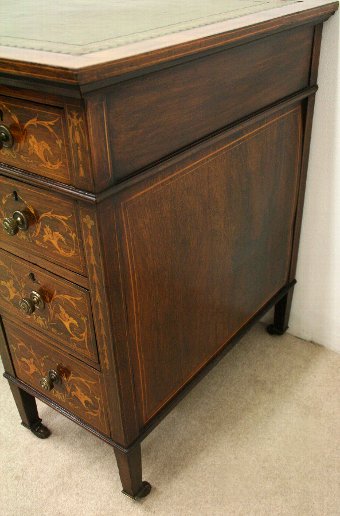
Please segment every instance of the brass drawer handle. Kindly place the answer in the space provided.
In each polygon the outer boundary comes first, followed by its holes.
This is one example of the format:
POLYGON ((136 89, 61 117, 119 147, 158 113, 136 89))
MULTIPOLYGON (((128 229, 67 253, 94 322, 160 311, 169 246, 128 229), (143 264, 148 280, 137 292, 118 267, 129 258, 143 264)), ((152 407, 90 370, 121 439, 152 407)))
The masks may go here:
POLYGON ((11 217, 7 217, 2 221, 3 229, 9 234, 7 235, 13 236, 17 234, 19 230, 24 231, 28 230, 29 224, 29 217, 25 211, 15 211, 11 217))
POLYGON ((5 148, 10 148, 12 147, 14 143, 14 139, 12 134, 10 130, 6 125, 2 124, 0 124, 0 149, 5 148))
POLYGON ((61 378, 59 374, 56 370, 49 370, 46 376, 41 378, 40 382, 40 386, 45 390, 47 391, 51 391, 54 387, 56 384, 60 384, 61 382, 61 378))
POLYGON ((44 309, 45 305, 44 299, 43 298, 40 293, 36 291, 32 291, 29 298, 22 298, 19 303, 19 307, 22 312, 27 315, 31 315, 36 309, 40 309, 40 310, 44 309))

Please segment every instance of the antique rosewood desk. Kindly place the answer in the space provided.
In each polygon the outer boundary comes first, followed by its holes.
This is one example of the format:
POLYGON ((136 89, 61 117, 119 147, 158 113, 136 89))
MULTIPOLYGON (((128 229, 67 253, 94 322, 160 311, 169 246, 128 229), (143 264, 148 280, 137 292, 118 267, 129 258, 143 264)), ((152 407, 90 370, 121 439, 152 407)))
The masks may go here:
POLYGON ((36 397, 113 446, 125 494, 137 498, 147 495, 152 486, 142 481, 141 442, 154 426, 269 308, 275 305, 274 322, 268 331, 281 335, 287 328, 295 276, 319 56, 322 24, 337 8, 337 4, 320 1, 250 0, 178 1, 65 1, 42 3, 25 0, 14 4, 0 3, 0 208, 2 220, 0 262, 1 357, 23 425, 42 439, 50 434, 37 414, 36 397))

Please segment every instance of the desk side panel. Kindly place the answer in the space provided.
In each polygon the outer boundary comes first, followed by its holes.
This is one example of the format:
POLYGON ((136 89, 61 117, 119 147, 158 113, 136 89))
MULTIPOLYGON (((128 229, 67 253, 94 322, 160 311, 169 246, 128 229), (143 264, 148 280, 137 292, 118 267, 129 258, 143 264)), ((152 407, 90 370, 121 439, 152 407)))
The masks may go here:
POLYGON ((158 174, 122 192, 118 200, 119 224, 122 243, 122 266, 125 279, 128 325, 129 350, 132 360, 137 400, 142 424, 147 423, 256 313, 271 298, 288 282, 297 199, 300 163, 302 114, 300 105, 296 105, 251 125, 219 139, 218 145, 205 146, 204 151, 197 150, 173 165, 164 166, 158 174))

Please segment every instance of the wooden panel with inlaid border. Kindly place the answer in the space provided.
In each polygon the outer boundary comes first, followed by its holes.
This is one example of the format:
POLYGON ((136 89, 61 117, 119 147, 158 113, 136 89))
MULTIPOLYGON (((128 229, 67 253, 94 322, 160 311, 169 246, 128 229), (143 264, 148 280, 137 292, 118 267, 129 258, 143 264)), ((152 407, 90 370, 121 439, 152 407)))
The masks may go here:
POLYGON ((213 140, 204 147, 187 153, 183 159, 163 167, 148 179, 122 191, 119 195, 118 206, 123 245, 123 271, 127 286, 127 316, 130 323, 130 349, 132 354, 136 390, 143 423, 148 422, 239 331, 288 281, 299 178, 302 132, 301 106, 297 105, 254 123, 241 130, 234 130, 213 140))
POLYGON ((110 405, 109 413, 112 437, 117 442, 122 445, 126 445, 134 441, 138 437, 139 426, 135 404, 135 395, 130 354, 127 341, 128 330, 121 272, 121 265, 119 251, 119 230, 116 225, 115 214, 112 203, 114 197, 110 197, 96 208, 84 205, 80 207, 80 216, 83 234, 84 247, 88 266, 88 271, 95 328, 97 337, 97 344, 101 367, 110 405))

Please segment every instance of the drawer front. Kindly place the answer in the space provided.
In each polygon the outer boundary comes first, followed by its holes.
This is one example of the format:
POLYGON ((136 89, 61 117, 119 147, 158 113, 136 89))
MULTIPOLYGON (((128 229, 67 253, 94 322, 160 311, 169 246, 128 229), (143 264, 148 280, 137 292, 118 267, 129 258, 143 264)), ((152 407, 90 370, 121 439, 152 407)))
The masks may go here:
POLYGON ((10 128, 14 141, 13 147, 0 149, 0 161, 54 179, 67 183, 71 183, 71 177, 65 143, 67 139, 61 110, 57 108, 41 106, 34 103, 0 97, 0 107, 3 123, 10 128))
POLYGON ((79 227, 77 219, 77 206, 75 202, 67 200, 55 195, 41 191, 31 186, 25 186, 21 183, 0 177, 0 214, 2 223, 7 229, 0 232, 0 241, 14 249, 25 249, 29 256, 37 255, 86 276, 86 270, 79 227), (27 223, 24 228, 17 224, 14 215, 18 212, 23 213, 27 223))
POLYGON ((91 189, 92 183, 90 168, 86 126, 83 111, 78 106, 64 105, 59 107, 40 104, 26 99, 17 99, 0 95, 0 120, 9 130, 13 139, 13 145, 5 146, 0 150, 0 162, 55 180, 68 184, 72 184, 85 189, 91 189))
POLYGON ((37 333, 20 327, 5 319, 4 324, 7 339, 14 367, 17 377, 32 387, 43 393, 51 399, 89 424, 105 434, 109 434, 106 416, 101 374, 97 371, 62 352, 55 350, 50 341, 43 338, 37 333), (59 383, 52 384, 52 389, 47 391, 41 385, 41 380, 47 377, 49 370, 56 370, 60 378, 59 383))
POLYGON ((82 288, 15 257, 4 251, 0 251, 0 307, 23 324, 27 324, 53 337, 56 345, 76 355, 94 362, 98 362, 96 345, 92 319, 89 292, 82 288), (37 292, 42 299, 42 306, 34 305, 32 298, 32 292, 37 292), (32 313, 26 314, 32 309, 32 313))

